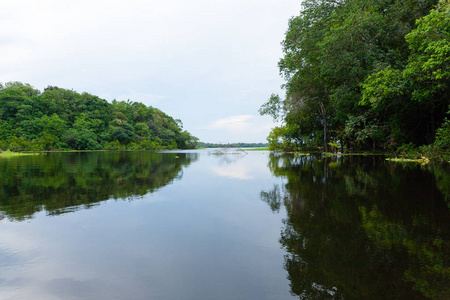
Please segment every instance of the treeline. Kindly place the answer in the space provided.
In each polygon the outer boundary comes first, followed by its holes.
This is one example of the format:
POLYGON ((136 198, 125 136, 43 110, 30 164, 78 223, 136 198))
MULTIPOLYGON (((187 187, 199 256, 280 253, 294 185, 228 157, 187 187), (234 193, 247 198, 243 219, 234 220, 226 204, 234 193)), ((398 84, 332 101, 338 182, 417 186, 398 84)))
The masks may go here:
POLYGON ((10 149, 14 151, 35 150, 33 151, 63 149, 89 150, 148 149, 178 149, 195 148, 198 139, 182 129, 182 124, 180 120, 176 120, 156 108, 132 101, 114 101, 110 103, 103 99, 85 92, 80 94, 74 91, 52 86, 47 86, 42 93, 28 84, 24 84, 20 82, 8 82, 0 85, 0 149, 10 149))
POLYGON ((450 123, 448 119, 450 99, 450 5, 448 0, 388 0, 303 0, 300 15, 290 19, 289 26, 282 44, 284 54, 279 63, 279 69, 286 82, 283 86, 286 92, 286 98, 274 94, 260 109, 260 113, 283 121, 283 125, 273 129, 268 138, 271 149, 293 150, 301 148, 313 148, 327 151, 336 150, 347 151, 360 150, 405 151, 421 146, 424 151, 450 151, 450 123))
POLYGON ((199 142, 198 145, 199 148, 252 148, 263 147, 267 147, 270 145, 267 143, 230 143, 226 144, 218 143, 209 143, 199 142))

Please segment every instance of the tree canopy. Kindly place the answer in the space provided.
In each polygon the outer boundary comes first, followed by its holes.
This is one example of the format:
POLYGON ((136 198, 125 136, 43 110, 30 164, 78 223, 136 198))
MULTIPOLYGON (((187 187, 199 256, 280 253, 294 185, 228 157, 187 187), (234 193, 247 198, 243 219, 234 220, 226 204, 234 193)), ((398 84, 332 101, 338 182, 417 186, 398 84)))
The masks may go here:
POLYGON ((330 144, 353 150, 394 150, 405 144, 420 146, 433 144, 440 147, 448 148, 449 125, 445 118, 450 102, 450 6, 448 1, 424 0, 368 0, 303 0, 300 14, 290 19, 288 29, 282 44, 284 54, 279 63, 280 72, 286 81, 283 87, 287 93, 284 98, 274 94, 260 109, 261 114, 270 115, 283 121, 283 125, 274 129, 268 139, 272 148, 291 149, 311 147, 327 150, 330 144))
POLYGON ((25 150, 42 150, 65 149, 90 150, 105 149, 176 149, 195 148, 198 140, 187 131, 183 130, 181 121, 174 119, 158 109, 138 102, 113 100, 111 104, 103 99, 85 92, 80 94, 74 91, 52 86, 47 86, 42 93, 28 84, 24 84, 20 82, 10 82, 0 85, 0 149, 25 150))

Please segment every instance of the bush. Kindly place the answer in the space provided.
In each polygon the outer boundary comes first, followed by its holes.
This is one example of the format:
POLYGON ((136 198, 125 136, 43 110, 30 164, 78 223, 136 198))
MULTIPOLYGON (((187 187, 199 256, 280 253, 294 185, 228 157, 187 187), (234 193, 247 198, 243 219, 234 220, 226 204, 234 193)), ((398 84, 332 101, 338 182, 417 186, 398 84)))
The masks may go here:
POLYGON ((124 145, 123 147, 118 140, 115 140, 111 142, 104 142, 103 147, 104 150, 122 150, 124 149, 124 145))
POLYGON ((420 157, 420 153, 418 151, 416 147, 413 143, 409 143, 407 144, 403 144, 399 147, 398 147, 396 151, 397 155, 401 156, 405 158, 416 158, 420 157))
POLYGON ((72 128, 67 130, 62 138, 63 142, 69 145, 72 149, 83 150, 97 150, 101 148, 101 147, 97 140, 97 135, 93 131, 84 129, 82 130, 77 130, 72 128))
POLYGON ((444 122, 440 128, 436 130, 436 137, 434 145, 439 148, 444 149, 450 149, 450 121, 446 118, 444 122))

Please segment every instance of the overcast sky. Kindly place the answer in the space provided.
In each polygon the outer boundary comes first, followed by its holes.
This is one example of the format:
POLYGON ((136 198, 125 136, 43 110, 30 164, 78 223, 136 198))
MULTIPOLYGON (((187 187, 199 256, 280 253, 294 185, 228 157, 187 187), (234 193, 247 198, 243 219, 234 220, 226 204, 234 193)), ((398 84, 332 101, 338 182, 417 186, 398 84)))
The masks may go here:
POLYGON ((299 13, 301 1, 295 0, 158 0, 129 0, 123 1, 79 0, 75 1, 55 0, 1 0, 0 8, 0 82, 19 81, 30 84, 41 91, 48 85, 94 94, 109 101, 127 99, 156 107, 173 117, 182 120, 185 129, 205 142, 264 142, 273 124, 271 118, 258 116, 258 109, 269 97, 271 93, 280 93, 281 78, 277 66, 278 60, 282 55, 280 43, 284 37, 289 18, 299 13))

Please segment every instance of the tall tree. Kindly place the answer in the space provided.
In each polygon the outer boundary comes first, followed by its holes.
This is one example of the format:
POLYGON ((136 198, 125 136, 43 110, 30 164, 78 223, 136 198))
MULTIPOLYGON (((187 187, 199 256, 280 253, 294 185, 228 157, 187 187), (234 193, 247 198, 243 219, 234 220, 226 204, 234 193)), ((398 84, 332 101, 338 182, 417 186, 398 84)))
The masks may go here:
POLYGON ((328 151, 328 140, 347 142, 351 147, 372 148, 381 136, 377 115, 361 102, 362 94, 362 84, 367 77, 390 65, 405 66, 409 50, 403 36, 411 31, 416 17, 422 16, 435 4, 435 0, 421 1, 417 0, 401 1, 369 0, 306 0, 302 2, 303 9, 298 16, 291 19, 282 45, 284 55, 279 64, 280 71, 286 81, 283 86, 286 91, 286 99, 272 98, 259 110, 263 114, 272 114, 275 109, 282 109, 286 136, 299 145, 306 142, 312 144, 321 136, 323 150, 328 151), (303 136, 300 141, 288 136, 295 127, 297 137, 303 136), (321 133, 316 132, 319 124, 322 128, 321 133))

